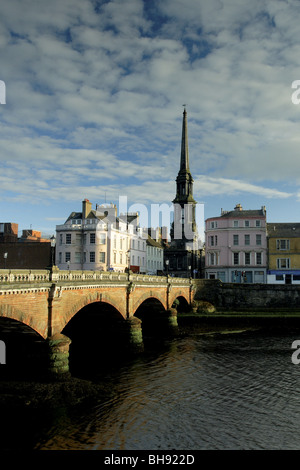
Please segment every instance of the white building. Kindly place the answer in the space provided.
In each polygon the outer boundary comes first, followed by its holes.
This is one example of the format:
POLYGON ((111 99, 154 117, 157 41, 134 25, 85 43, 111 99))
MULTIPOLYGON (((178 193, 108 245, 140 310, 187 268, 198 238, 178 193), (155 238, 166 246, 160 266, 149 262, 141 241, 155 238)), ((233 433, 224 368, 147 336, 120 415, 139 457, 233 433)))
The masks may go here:
POLYGON ((129 261, 130 243, 134 230, 124 219, 117 217, 117 208, 114 204, 106 205, 96 206, 96 210, 92 210, 92 203, 86 199, 82 203, 82 212, 72 212, 64 224, 56 226, 56 264, 60 269, 81 270, 111 270, 123 272, 128 268, 129 261))
POLYGON ((159 229, 153 230, 150 229, 153 238, 149 235, 146 243, 147 245, 147 274, 153 274, 157 275, 164 270, 164 249, 162 243, 161 233, 159 229))

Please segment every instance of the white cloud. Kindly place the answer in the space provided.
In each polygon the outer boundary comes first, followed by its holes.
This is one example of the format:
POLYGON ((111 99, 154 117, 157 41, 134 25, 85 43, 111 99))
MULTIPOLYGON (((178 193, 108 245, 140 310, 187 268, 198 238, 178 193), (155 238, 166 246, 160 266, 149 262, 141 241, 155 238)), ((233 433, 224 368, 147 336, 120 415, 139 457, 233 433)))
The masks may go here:
POLYGON ((198 195, 227 193, 260 194, 271 200, 286 198, 297 191, 299 180, 298 136, 300 108, 291 103, 291 82, 300 78, 300 33, 298 25, 299 5, 295 0, 284 2, 277 0, 210 0, 170 0, 147 2, 140 0, 114 0, 99 3, 77 0, 42 2, 27 0, 25 9, 21 0, 4 0, 1 5, 0 32, 1 64, 1 79, 6 82, 7 104, 0 107, 0 130, 1 194, 4 199, 33 201, 32 190, 41 201, 87 197, 100 198, 106 186, 113 198, 125 190, 134 201, 166 201, 175 195, 175 180, 179 164, 181 129, 181 105, 187 102, 191 167, 198 195), (284 190, 290 184, 294 188, 290 191, 284 190))

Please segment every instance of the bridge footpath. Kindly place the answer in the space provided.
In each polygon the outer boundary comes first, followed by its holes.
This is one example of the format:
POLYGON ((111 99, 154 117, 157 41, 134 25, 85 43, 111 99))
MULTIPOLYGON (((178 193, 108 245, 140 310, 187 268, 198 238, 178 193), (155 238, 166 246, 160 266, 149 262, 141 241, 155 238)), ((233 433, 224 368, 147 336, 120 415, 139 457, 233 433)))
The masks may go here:
POLYGON ((162 318, 167 319, 170 325, 177 326, 177 311, 172 307, 177 298, 191 306, 195 295, 195 283, 190 279, 143 275, 139 274, 92 271, 61 271, 55 266, 49 270, 0 270, 0 316, 20 322, 28 326, 49 343, 51 362, 51 371, 56 372, 63 372, 68 371, 68 359, 70 339, 61 333, 70 320, 84 307, 95 302, 104 302, 112 306, 116 309, 127 328, 129 341, 133 348, 143 348, 142 321, 135 315, 140 306, 149 299, 154 299, 160 303, 162 318))

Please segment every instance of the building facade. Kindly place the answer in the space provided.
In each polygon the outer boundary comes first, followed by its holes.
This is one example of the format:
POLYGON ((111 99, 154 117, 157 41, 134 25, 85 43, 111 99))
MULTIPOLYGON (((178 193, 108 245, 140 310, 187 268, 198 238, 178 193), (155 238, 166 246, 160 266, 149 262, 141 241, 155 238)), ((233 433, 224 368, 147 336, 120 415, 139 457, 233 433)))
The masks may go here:
POLYGON ((164 269, 164 247, 160 238, 153 239, 148 234, 147 245, 147 274, 151 274, 156 275, 162 274, 164 269))
POLYGON ((42 232, 30 229, 22 231, 21 237, 18 237, 18 224, 9 222, 10 223, 0 223, 0 269, 46 269, 53 265, 54 257, 54 248, 51 243, 51 239, 42 238, 42 232))
POLYGON ((173 201, 174 211, 174 219, 171 230, 171 242, 169 247, 165 251, 165 257, 166 269, 171 275, 183 277, 190 277, 194 274, 198 273, 199 263, 198 236, 196 221, 196 202, 193 196, 193 179, 190 171, 189 162, 188 137, 187 126, 187 112, 184 108, 183 116, 182 131, 181 148, 180 167, 176 181, 176 196, 173 201))
POLYGON ((237 204, 233 211, 221 211, 221 216, 207 219, 205 222, 206 231, 205 229, 206 250, 205 259, 205 277, 209 279, 219 279, 224 282, 267 283, 267 247, 266 224, 266 210, 264 206, 259 210, 244 210, 240 204, 237 204))
POLYGON ((268 265, 267 282, 274 284, 300 284, 300 223, 267 223, 268 255, 268 265))
POLYGON ((125 214, 120 217, 117 216, 117 208, 114 204, 106 205, 97 205, 93 211, 91 202, 86 199, 82 203, 82 212, 72 212, 64 224, 56 226, 56 265, 62 270, 95 270, 125 272, 129 269, 135 272, 146 273, 146 245, 147 235, 143 236, 138 225, 138 213, 132 214, 125 214))

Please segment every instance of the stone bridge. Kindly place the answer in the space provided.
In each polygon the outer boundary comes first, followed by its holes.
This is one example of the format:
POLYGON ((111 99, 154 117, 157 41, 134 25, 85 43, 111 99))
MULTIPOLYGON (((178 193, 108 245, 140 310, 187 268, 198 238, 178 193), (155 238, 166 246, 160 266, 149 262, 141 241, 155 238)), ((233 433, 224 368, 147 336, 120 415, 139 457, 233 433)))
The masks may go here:
POLYGON ((143 348, 142 321, 136 314, 151 300, 158 307, 160 315, 172 326, 177 325, 177 311, 173 307, 175 301, 191 306, 195 293, 195 287, 192 279, 109 272, 93 271, 60 271, 56 266, 49 270, 0 270, 0 319, 6 318, 20 323, 28 327, 49 343, 51 354, 51 365, 50 369, 56 372, 68 370, 68 364, 69 346, 72 340, 64 333, 66 327, 76 314, 89 305, 94 304, 98 307, 101 303, 109 306, 128 332, 129 343, 134 347, 143 348))

